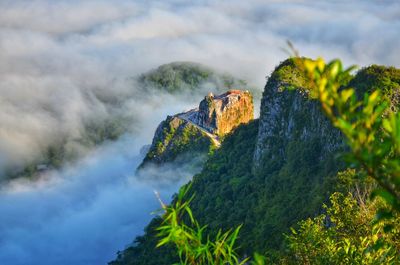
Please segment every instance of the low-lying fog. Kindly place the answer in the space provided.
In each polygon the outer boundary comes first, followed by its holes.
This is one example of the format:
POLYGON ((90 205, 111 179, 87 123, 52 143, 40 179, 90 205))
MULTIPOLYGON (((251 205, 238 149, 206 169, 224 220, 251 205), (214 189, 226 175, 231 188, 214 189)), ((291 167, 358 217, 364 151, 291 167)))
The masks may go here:
POLYGON ((196 94, 174 96, 163 93, 142 94, 131 82, 132 77, 165 63, 173 61, 195 61, 232 74, 263 91, 266 76, 288 55, 281 49, 286 47, 286 39, 291 40, 302 55, 311 57, 340 58, 347 64, 368 65, 372 63, 400 66, 400 34, 400 5, 398 1, 273 1, 183 1, 177 0, 155 1, 104 0, 98 1, 68 0, 32 0, 10 1, 0 1, 0 179, 12 168, 22 167, 41 154, 50 145, 67 138, 68 147, 82 151, 81 159, 45 174, 36 181, 18 180, 0 184, 0 264, 12 265, 17 264, 104 264, 114 258, 117 250, 121 250, 139 234, 151 217, 150 213, 160 207, 152 191, 157 188, 167 202, 180 185, 191 177, 194 173, 176 169, 174 165, 163 171, 158 181, 136 177, 134 172, 141 158, 139 151, 144 144, 149 144, 158 123, 168 115, 195 107, 206 93, 208 87, 196 94), (116 141, 82 150, 75 140, 84 135, 86 120, 113 118, 122 115, 130 118, 129 131, 116 141))

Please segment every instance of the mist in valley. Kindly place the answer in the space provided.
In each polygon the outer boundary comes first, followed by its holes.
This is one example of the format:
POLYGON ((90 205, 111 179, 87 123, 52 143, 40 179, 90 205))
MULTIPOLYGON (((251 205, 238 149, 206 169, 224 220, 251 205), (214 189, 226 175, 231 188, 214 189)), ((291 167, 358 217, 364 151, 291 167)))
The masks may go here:
POLYGON ((152 217, 151 213, 160 208, 153 191, 158 190, 167 203, 179 187, 190 179, 201 168, 171 164, 160 169, 152 168, 138 176, 135 172, 143 157, 140 151, 144 145, 150 144, 156 127, 167 116, 196 107, 208 92, 216 89, 215 84, 204 83, 194 92, 169 93, 158 89, 143 90, 135 81, 136 77, 163 64, 175 61, 194 61, 211 67, 221 73, 229 73, 236 78, 246 80, 258 96, 262 94, 266 76, 270 74, 276 65, 289 55, 282 50, 286 47, 286 40, 291 40, 302 55, 311 57, 340 58, 347 64, 369 65, 373 63, 400 66, 400 55, 397 50, 400 44, 400 4, 394 1, 382 6, 376 1, 365 1, 316 3, 312 1, 202 1, 198 4, 184 1, 64 1, 37 0, 33 1, 0 1, 0 264, 103 264, 115 258, 115 253, 128 245, 142 230, 152 217), (32 178, 8 178, 9 174, 23 170, 27 165, 42 161, 51 146, 60 146, 75 159, 64 159, 58 167, 51 167, 32 178), (93 124, 106 128, 116 120, 119 132, 114 139, 102 139, 87 143, 93 124))

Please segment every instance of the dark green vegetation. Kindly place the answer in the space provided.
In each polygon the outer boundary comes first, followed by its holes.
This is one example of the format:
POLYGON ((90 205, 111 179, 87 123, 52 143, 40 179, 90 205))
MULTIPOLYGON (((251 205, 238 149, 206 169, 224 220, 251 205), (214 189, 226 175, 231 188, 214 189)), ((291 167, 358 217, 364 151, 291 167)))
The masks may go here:
POLYGON ((247 259, 240 258, 236 251, 236 247, 235 243, 238 237, 240 226, 235 229, 224 232, 220 230, 213 236, 205 234, 207 226, 201 226, 195 218, 189 206, 194 196, 188 198, 187 195, 191 187, 190 185, 185 185, 179 192, 171 206, 167 206, 162 203, 162 207, 164 211, 162 224, 157 229, 158 232, 157 237, 161 238, 157 245, 159 247, 169 244, 174 244, 177 246, 180 264, 213 265, 222 265, 231 264, 242 265, 246 263, 247 259), (189 225, 185 225, 185 217, 187 217, 189 225))
POLYGON ((397 111, 398 107, 400 104, 400 71, 393 67, 388 67, 373 65, 372 66, 361 69, 357 74, 354 79, 352 79, 348 86, 355 88, 359 95, 365 92, 371 92, 379 88, 384 94, 390 98, 391 106, 390 106, 393 111, 397 111))
MULTIPOLYGON (((310 101, 304 94, 309 88, 294 63, 289 60, 279 66, 268 80, 263 97, 260 120, 239 127, 232 133, 226 137, 220 149, 209 157, 202 172, 193 178, 190 193, 195 195, 191 205, 193 214, 201 225, 208 224, 207 230, 212 236, 220 229, 232 228, 243 223, 238 239, 239 253, 250 257, 255 251, 265 254, 273 263, 294 264, 399 264, 399 236, 398 217, 392 213, 393 217, 373 227, 374 214, 377 209, 390 209, 392 198, 388 195, 381 200, 375 201, 369 200, 369 195, 377 184, 360 171, 356 182, 354 175, 347 179, 347 184, 343 186, 342 173, 337 177, 339 171, 346 167, 336 155, 346 150, 344 143, 344 135, 340 134, 323 115, 317 102, 310 101), (297 87, 300 92, 286 90, 287 87, 297 87), (390 229, 392 234, 383 234, 390 229), (290 227, 294 227, 291 233, 290 227)), ((154 230, 161 224, 158 217, 147 229, 147 234, 138 238, 140 242, 121 253, 118 260, 111 264, 170 264, 179 261, 177 252, 170 246, 155 249, 158 241, 154 236, 154 230), (166 256, 172 258, 166 262, 166 256)), ((400 70, 379 66, 373 66, 361 70, 349 83, 357 89, 365 89, 364 84, 374 84, 382 72, 386 73, 385 83, 390 84, 390 90, 384 90, 385 96, 398 92, 400 70)), ((350 75, 346 75, 341 81, 340 87, 347 87, 350 75)))
POLYGON ((201 90, 203 84, 208 91, 222 92, 234 88, 239 88, 243 90, 248 89, 245 81, 237 79, 228 74, 219 74, 214 70, 201 64, 190 62, 175 62, 160 66, 156 69, 141 75, 138 79, 139 85, 143 86, 146 90, 156 89, 169 92, 170 93, 179 93, 189 91, 201 90))
POLYGON ((377 89, 382 90, 384 94, 391 94, 394 92, 398 92, 400 84, 400 71, 394 67, 388 67, 376 65, 371 65, 371 66, 363 68, 359 71, 358 71, 356 76, 352 79, 349 85, 350 87, 354 87, 364 92, 371 92, 377 89))
MULTIPOLYGON (((258 120, 254 120, 248 124, 239 126, 232 134, 227 135, 221 147, 214 152, 207 161, 203 170, 200 174, 194 177, 193 186, 190 191, 195 191, 196 195, 192 204, 193 211, 201 224, 206 220, 211 220, 215 223, 210 224, 210 228, 226 225, 225 227, 232 227, 236 224, 223 218, 224 216, 214 212, 208 217, 202 213, 199 216, 199 211, 203 211, 196 206, 196 204, 207 203, 208 205, 207 213, 213 209, 212 204, 217 203, 218 209, 222 209, 225 205, 230 207, 223 210, 225 217, 227 212, 231 212, 231 218, 235 215, 240 216, 234 220, 239 224, 243 222, 238 220, 248 220, 243 218, 248 210, 255 207, 251 202, 251 198, 244 200, 235 200, 237 205, 232 204, 232 196, 228 194, 234 189, 236 192, 241 194, 241 198, 248 196, 254 191, 258 190, 257 184, 252 182, 251 165, 257 132, 258 126, 258 120), (243 210, 243 214, 232 212, 233 207, 243 210), (243 188, 239 187, 246 182, 253 187, 243 188), (221 194, 222 190, 218 188, 222 182, 224 186, 225 192, 221 194), (232 179, 231 184, 230 182, 232 172, 236 173, 232 179), (215 196, 219 197, 218 201, 215 201, 215 196), (224 200, 228 201, 228 205, 225 204, 224 200), (217 194, 209 194, 213 192, 217 194)), ((156 250, 157 241, 155 229, 160 225, 161 219, 156 217, 146 229, 147 233, 143 236, 136 239, 134 244, 119 254, 120 258, 110 264, 112 265, 127 264, 138 264, 142 265, 163 264, 173 264, 173 261, 180 261, 174 250, 169 246, 163 246, 156 250), (169 260, 164 257, 174 257, 169 260)), ((242 229, 239 240, 245 235, 242 229)), ((254 220, 250 215, 248 221, 254 220)))
POLYGON ((368 199, 369 192, 361 194, 353 190, 354 193, 342 193, 336 192, 331 195, 329 206, 324 205, 325 213, 313 218, 299 222, 297 230, 293 229, 291 233, 287 238, 288 256, 284 257, 285 261, 281 263, 296 264, 397 264, 400 262, 399 252, 400 248, 399 225, 400 219, 399 217, 383 224, 377 224, 374 221, 375 213, 379 207, 387 207, 383 202, 378 200, 372 201, 368 199), (391 233, 384 233, 384 226, 385 224, 393 225, 394 228, 391 233))
POLYGON ((133 243, 127 248, 121 252, 117 252, 117 259, 109 263, 109 265, 167 265, 174 264, 179 262, 179 257, 176 252, 172 245, 167 245, 156 249, 157 244, 159 239, 157 236, 158 232, 156 229, 160 226, 162 221, 161 217, 155 217, 149 224, 145 229, 145 235, 136 237, 133 243))
MULTIPOLYGON (((287 59, 277 66, 269 78, 270 80, 274 80, 286 86, 289 86, 294 88, 303 89, 309 89, 309 85, 306 78, 303 73, 301 69, 297 68, 293 59, 287 59)), ((264 89, 264 93, 266 92, 264 89)))
MULTIPOLYGON (((281 248, 283 238, 282 234, 299 220, 312 215, 320 211, 322 203, 327 199, 332 191, 336 172, 345 166, 337 159, 337 155, 344 147, 340 133, 332 127, 327 119, 323 116, 317 103, 309 100, 304 92, 305 78, 290 59, 282 63, 270 77, 265 88, 261 105, 259 130, 252 168, 254 174, 252 180, 258 188, 249 196, 256 196, 255 207, 251 208, 253 224, 249 225, 252 231, 243 246, 248 253, 265 249, 276 250, 281 248), (300 91, 288 91, 287 87, 297 87, 300 91), (290 77, 291 70, 295 77, 290 77)), ((243 230, 247 229, 244 223, 243 230)))
POLYGON ((238 226, 243 223, 244 225, 242 229, 239 241, 245 250, 246 246, 242 243, 249 242, 256 220, 254 211, 257 207, 257 199, 259 188, 259 182, 254 179, 251 168, 258 126, 258 119, 246 125, 239 126, 234 133, 227 136, 224 141, 221 147, 206 163, 202 172, 194 177, 192 183, 192 192, 197 194, 191 204, 195 214, 200 223, 209 225, 209 230, 216 231, 221 228, 238 226), (237 209, 234 214, 231 209, 237 209))
MULTIPOLYGON (((373 195, 383 198, 395 211, 400 211, 400 114, 393 111, 392 95, 399 93, 400 88, 395 81, 385 80, 385 83, 390 85, 391 91, 386 87, 365 93, 363 99, 360 100, 356 88, 341 88, 340 80, 353 68, 344 70, 340 61, 335 60, 327 64, 321 59, 315 61, 307 60, 302 64, 309 79, 314 84, 311 92, 321 104, 323 111, 335 127, 343 133, 350 150, 346 155, 346 160, 355 167, 359 168, 361 173, 374 179, 380 188, 373 191, 373 195)), ((385 215, 390 215, 394 212, 382 210, 385 215)))
MULTIPOLYGON (((298 67, 294 58, 289 58, 276 67, 276 68, 269 79, 280 83, 284 88, 288 88, 295 89, 301 92, 308 92, 312 87, 309 80, 305 75, 303 70, 298 67)), ((341 86, 346 86, 350 85, 353 87, 357 86, 361 89, 365 89, 365 87, 370 87, 373 85, 377 85, 383 83, 377 80, 380 79, 380 73, 385 73, 389 74, 386 77, 390 79, 389 83, 394 82, 399 84, 400 80, 395 77, 396 73, 387 73, 389 72, 393 72, 393 68, 398 73, 399 72, 396 68, 390 67, 379 66, 373 65, 374 66, 367 67, 358 72, 356 76, 352 76, 350 73, 346 73, 346 74, 341 81, 341 86), (370 80, 367 82, 364 80, 370 80)), ((307 58, 302 58, 300 59, 304 60, 307 58)), ((266 92, 264 89, 264 93, 266 92)))
MULTIPOLYGON (((177 117, 168 116, 166 120, 161 123, 157 129, 151 146, 142 163, 139 168, 140 168, 150 163, 157 165, 167 162, 173 162, 178 157, 183 158, 190 154, 191 158, 196 154, 206 154, 213 150, 214 148, 212 141, 205 133, 195 126, 184 120, 177 117)), ((185 161, 181 159, 180 163, 184 163, 185 161)))
POLYGON ((375 184, 369 180, 360 180, 355 170, 347 170, 338 174, 339 188, 342 192, 334 192, 330 197, 329 205, 324 205, 324 214, 298 222, 298 229, 291 228, 291 235, 286 235, 285 245, 285 251, 278 253, 274 256, 265 256, 255 253, 253 257, 239 258, 237 252, 238 248, 235 243, 241 226, 223 233, 219 230, 216 236, 208 235, 206 227, 199 224, 190 207, 190 203, 194 197, 185 196, 192 185, 187 185, 181 189, 171 206, 163 206, 164 211, 162 223, 155 229, 159 232, 155 235, 159 238, 157 247, 167 244, 175 245, 181 265, 239 265, 245 263, 254 265, 279 264, 398 264, 400 260, 399 252, 400 248, 400 217, 397 215, 378 222, 374 216, 377 209, 387 208, 391 206, 381 200, 370 200, 369 197, 375 184), (386 228, 390 226, 390 231, 386 228))
POLYGON ((353 175, 349 179, 356 185, 350 185, 354 189, 346 196, 335 192, 331 197, 331 207, 326 207, 326 214, 301 223, 299 231, 292 230, 293 235, 288 237, 291 250, 295 253, 291 259, 301 263, 312 264, 400 264, 399 244, 400 182, 400 115, 393 110, 397 109, 397 102, 393 102, 393 95, 399 94, 398 77, 396 69, 373 66, 369 69, 364 69, 360 74, 363 78, 361 83, 353 82, 355 89, 351 87, 343 87, 341 82, 353 68, 343 69, 341 61, 336 60, 326 63, 321 59, 315 60, 297 60, 298 66, 303 69, 311 85, 309 94, 320 103, 323 111, 333 125, 342 132, 348 146, 350 150, 345 155, 345 159, 350 166, 354 168, 353 175), (382 88, 368 88, 365 84, 380 84, 382 88), (394 73, 391 81, 389 73, 394 73), (367 183, 372 179, 372 186, 367 183), (372 79, 376 74, 377 80, 372 79))

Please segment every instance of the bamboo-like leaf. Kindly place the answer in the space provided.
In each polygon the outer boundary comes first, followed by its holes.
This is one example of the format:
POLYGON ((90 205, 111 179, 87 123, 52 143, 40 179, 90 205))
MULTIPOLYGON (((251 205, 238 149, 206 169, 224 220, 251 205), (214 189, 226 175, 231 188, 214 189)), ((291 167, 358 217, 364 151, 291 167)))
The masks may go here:
POLYGON ((341 90, 340 96, 343 101, 346 102, 354 95, 354 89, 346 89, 342 91, 341 90))

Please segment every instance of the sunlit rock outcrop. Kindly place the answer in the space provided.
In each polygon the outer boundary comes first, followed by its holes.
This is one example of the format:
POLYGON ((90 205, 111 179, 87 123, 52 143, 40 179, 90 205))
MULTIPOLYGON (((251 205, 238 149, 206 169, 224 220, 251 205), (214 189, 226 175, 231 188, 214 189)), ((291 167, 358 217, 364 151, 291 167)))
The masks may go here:
POLYGON ((139 168, 144 167, 147 163, 158 164, 174 161, 179 158, 185 160, 192 158, 196 155, 208 154, 211 150, 220 146, 220 138, 233 130, 234 128, 243 123, 247 123, 254 118, 253 98, 250 92, 238 90, 229 90, 228 92, 216 96, 210 93, 200 102, 199 107, 173 116, 168 116, 167 119, 160 123, 155 133, 151 146, 139 168))

